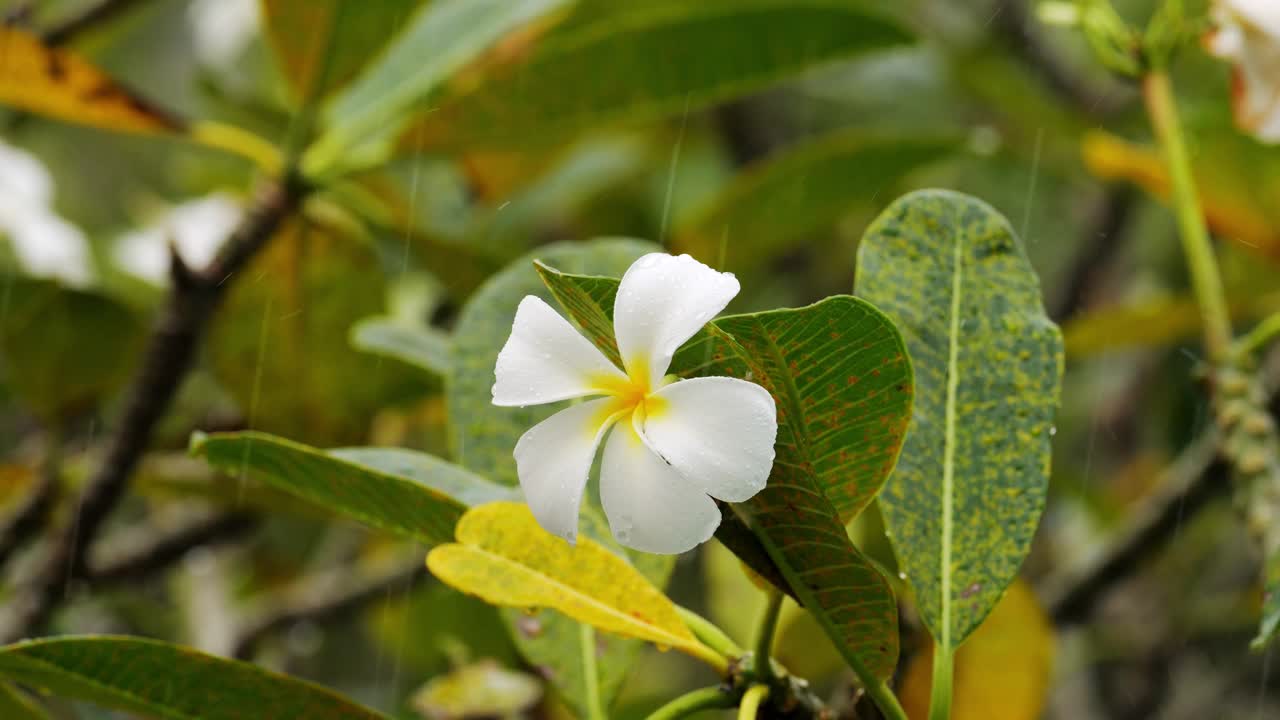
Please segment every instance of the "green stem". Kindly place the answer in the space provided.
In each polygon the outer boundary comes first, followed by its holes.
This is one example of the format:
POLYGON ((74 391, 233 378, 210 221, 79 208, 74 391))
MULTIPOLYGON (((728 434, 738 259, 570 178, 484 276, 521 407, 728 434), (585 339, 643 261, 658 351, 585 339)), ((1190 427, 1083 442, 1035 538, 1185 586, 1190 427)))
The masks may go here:
POLYGON ((583 660, 583 670, 586 693, 586 700, 588 720, 607 720, 607 716, 604 710, 601 697, 596 659, 595 632, 593 627, 584 623, 580 623, 580 650, 583 660))
POLYGON ((755 720, 761 704, 768 698, 770 691, 769 685, 758 684, 750 687, 745 693, 742 698, 737 716, 739 720, 755 720))
POLYGON ((1170 178, 1171 196, 1195 295, 1203 316, 1206 348, 1210 361, 1216 365, 1230 359, 1232 336, 1230 319, 1224 290, 1195 185, 1191 164, 1169 76, 1163 71, 1148 73, 1143 80, 1143 94, 1149 117, 1162 150, 1170 178))
POLYGON ((783 594, 775 589, 771 589, 768 593, 767 603, 762 614, 756 637, 754 662, 753 669, 757 678, 764 683, 773 683, 777 678, 771 663, 771 652, 783 602, 783 594))
POLYGON ((645 720, 676 720, 702 710, 727 708, 735 706, 735 699, 733 695, 716 687, 710 687, 693 691, 674 699, 649 715, 645 720))
POLYGON ((1280 338, 1280 312, 1276 312, 1263 320, 1235 344, 1235 357, 1244 358, 1261 350, 1272 341, 1280 338))
POLYGON ((695 612, 681 606, 677 606, 677 611, 681 618, 699 640, 704 644, 729 659, 736 659, 742 657, 745 653, 725 632, 713 623, 695 612))
POLYGON ((940 644, 935 644, 934 649, 931 697, 929 715, 929 720, 949 720, 951 713, 951 706, 953 691, 953 651, 945 648, 940 644))

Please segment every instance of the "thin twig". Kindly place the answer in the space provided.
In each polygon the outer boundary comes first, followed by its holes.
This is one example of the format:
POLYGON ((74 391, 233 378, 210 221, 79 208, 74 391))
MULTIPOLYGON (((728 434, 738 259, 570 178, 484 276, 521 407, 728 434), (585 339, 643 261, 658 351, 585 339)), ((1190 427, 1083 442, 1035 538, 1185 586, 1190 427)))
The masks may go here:
POLYGON ((139 370, 127 394, 123 415, 110 439, 104 460, 87 482, 76 506, 75 518, 54 540, 43 564, 26 585, 17 588, 4 617, 0 619, 0 641, 8 642, 31 634, 60 605, 68 580, 86 577, 88 549, 109 514, 123 497, 129 478, 148 445, 153 428, 167 410, 175 394, 192 365, 201 336, 225 292, 228 279, 243 268, 268 241, 300 201, 306 190, 301 182, 292 178, 263 185, 256 201, 209 268, 198 272, 187 267, 175 251, 173 255, 171 288, 139 370))
POLYGON ((60 482, 62 434, 57 430, 50 430, 46 442, 45 457, 34 486, 22 503, 11 512, 0 526, 0 568, 6 563, 12 554, 22 547, 25 543, 39 533, 47 521, 56 502, 60 489, 60 482))
POLYGON ((1124 245, 1123 240, 1135 207, 1136 194, 1130 186, 1117 185, 1109 187, 1095 208, 1078 251, 1066 275, 1066 279, 1061 289, 1051 304, 1049 315, 1058 323, 1071 317, 1087 304, 1089 295, 1099 271, 1106 267, 1124 245))
MULTIPOLYGON (((1046 582, 1045 604, 1057 625, 1068 625, 1086 620, 1101 598, 1117 583, 1132 575, 1142 562, 1165 546, 1176 534, 1182 523, 1215 498, 1226 494, 1232 487, 1229 464, 1221 457, 1223 435, 1215 424, 1184 450, 1174 463, 1165 470, 1155 492, 1144 500, 1140 507, 1128 514, 1127 525, 1113 535, 1115 539, 1084 568, 1066 574, 1061 580, 1046 582)), ((1265 389, 1274 406, 1280 398, 1276 366, 1280 364, 1280 349, 1263 365, 1263 375, 1272 380, 1265 389)), ((1272 406, 1273 413, 1280 409, 1272 406)))
POLYGON ((1228 466, 1219 459, 1220 434, 1214 426, 1189 446, 1167 470, 1157 484, 1157 490, 1127 515, 1126 525, 1114 534, 1114 539, 1086 567, 1068 574, 1066 578, 1048 583, 1045 604, 1056 624, 1067 625, 1085 621, 1095 606, 1111 587, 1133 574, 1145 559, 1156 552, 1175 536, 1184 519, 1194 514, 1211 500, 1225 494, 1230 488, 1228 466))
POLYGON ((397 590, 411 587, 426 576, 425 562, 416 554, 408 560, 361 576, 361 571, 345 566, 320 572, 297 580, 285 588, 256 601, 257 609, 251 610, 231 646, 233 657, 244 659, 251 657, 257 646, 269 635, 303 621, 320 622, 348 615, 397 590))
POLYGON ((257 520, 251 513, 224 511, 218 513, 204 514, 173 529, 159 532, 152 528, 136 529, 120 533, 119 537, 106 537, 95 547, 86 578, 96 587, 138 580, 149 577, 172 566, 194 548, 220 545, 243 537, 258 526, 257 520))

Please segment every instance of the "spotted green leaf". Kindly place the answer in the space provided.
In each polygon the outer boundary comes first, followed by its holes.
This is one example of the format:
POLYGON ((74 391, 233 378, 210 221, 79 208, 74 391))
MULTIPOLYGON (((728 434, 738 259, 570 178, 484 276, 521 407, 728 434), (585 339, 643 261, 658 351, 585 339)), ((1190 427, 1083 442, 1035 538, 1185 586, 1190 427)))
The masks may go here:
MULTIPOLYGON (((896 666, 898 650, 896 602, 884 576, 851 544, 842 524, 870 502, 892 471, 910 412, 912 380, 903 342, 891 322, 871 305, 854 297, 838 296, 805 308, 717 318, 676 354, 671 370, 681 376, 729 375, 758 382, 773 394, 778 407, 777 459, 765 490, 747 502, 729 506, 717 536, 753 569, 793 595, 810 610, 846 660, 872 676, 886 678, 896 666)), ((554 295, 597 343, 598 335, 589 331, 611 316, 618 280, 570 275, 545 266, 539 269, 554 295)))
POLYGON ((1028 549, 1046 499, 1053 417, 1058 401, 1063 361, 1062 336, 1043 310, 1039 282, 1008 222, 993 208, 971 197, 944 191, 921 191, 895 201, 866 232, 859 253, 857 293, 881 307, 902 328, 916 373, 916 405, 898 470, 880 500, 897 557, 914 589, 921 615, 943 651, 951 652, 978 627, 1015 577, 1028 549))
POLYGON ((454 372, 446 385, 446 400, 454 455, 460 464, 497 482, 516 484, 517 476, 512 452, 520 435, 562 406, 558 404, 525 408, 502 408, 493 405, 491 392, 497 355, 509 336, 518 304, 525 295, 536 295, 548 300, 552 299, 535 270, 534 261, 539 260, 570 271, 620 275, 640 256, 660 249, 655 245, 642 241, 622 239, 600 239, 581 244, 557 244, 541 248, 513 262, 478 289, 461 311, 454 333, 454 372))
POLYGON ((854 128, 804 142, 745 170, 676 229, 673 247, 708 262, 723 255, 728 269, 757 268, 793 246, 789 242, 830 226, 861 204, 873 202, 877 196, 891 189, 902 176, 953 153, 958 144, 954 138, 872 134, 861 128, 854 128), (728 243, 722 251, 722 238, 728 243))
POLYGON ((909 42, 911 37, 903 28, 857 3, 838 0, 647 0, 641 3, 597 2, 583 2, 575 15, 537 44, 527 61, 443 98, 411 134, 431 146, 525 145, 534 140, 561 138, 586 128, 619 122, 636 123, 697 109, 762 88, 821 65, 909 42))
POLYGON ((60 697, 91 702, 103 707, 165 720, 241 720, 245 718, 307 718, 311 720, 387 720, 384 716, 317 685, 268 671, 251 664, 207 655, 196 650, 153 640, 129 637, 87 636, 26 641, 0 648, 0 676, 60 697))
POLYGON ((247 473, 285 491, 359 522, 431 545, 451 541, 455 525, 467 507, 512 497, 509 489, 490 482, 456 465, 424 453, 396 448, 349 448, 325 451, 263 433, 241 432, 206 435, 198 434, 192 437, 191 453, 204 457, 213 467, 238 477, 247 473))

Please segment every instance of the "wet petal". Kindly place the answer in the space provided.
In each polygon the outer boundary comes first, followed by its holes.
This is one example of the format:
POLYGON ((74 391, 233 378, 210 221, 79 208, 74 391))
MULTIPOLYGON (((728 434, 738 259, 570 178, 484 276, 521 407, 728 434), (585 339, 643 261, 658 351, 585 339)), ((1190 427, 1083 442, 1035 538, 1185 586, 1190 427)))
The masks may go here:
POLYGON ((513 323, 511 335, 497 358, 493 391, 493 404, 501 406, 533 405, 603 393, 602 384, 615 386, 627 379, 603 354, 545 302, 536 296, 526 296, 520 303, 513 323))
POLYGON ((657 391, 646 404, 647 412, 643 422, 644 437, 649 445, 691 483, 716 498, 730 502, 744 502, 764 488, 773 463, 777 426, 775 401, 764 388, 754 383, 727 377, 707 377, 679 381, 657 391))
POLYGON ((618 423, 605 445, 601 471, 601 500, 613 534, 621 544, 640 551, 663 554, 678 554, 694 548, 711 537, 720 521, 720 511, 712 499, 689 483, 644 444, 629 422, 618 423))
POLYGON ((602 398, 575 405, 559 412, 528 430, 517 442, 514 452, 520 484, 532 513, 545 530, 572 542, 576 540, 579 509, 589 472, 601 439, 613 420, 609 412, 616 406, 612 398, 602 398))
POLYGON ((727 305, 741 287, 733 274, 716 271, 687 255, 676 257, 659 252, 641 257, 628 269, 620 283, 614 310, 614 326, 620 353, 631 377, 648 374, 651 387, 655 387, 666 372, 676 350, 727 305))

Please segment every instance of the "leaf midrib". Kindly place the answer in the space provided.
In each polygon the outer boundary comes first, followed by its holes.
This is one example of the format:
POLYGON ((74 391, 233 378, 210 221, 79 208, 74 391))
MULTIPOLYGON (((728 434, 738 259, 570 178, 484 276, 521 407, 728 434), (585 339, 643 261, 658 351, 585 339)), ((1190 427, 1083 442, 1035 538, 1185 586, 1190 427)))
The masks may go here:
POLYGON ((942 533, 940 553, 940 612, 939 645, 949 651, 952 647, 951 638, 952 619, 951 614, 951 562, 953 535, 956 410, 959 379, 958 370, 960 315, 962 296, 962 282, 963 240, 957 236, 953 251, 952 290, 949 321, 947 379, 944 431, 944 447, 942 489, 942 533))
POLYGON ((619 619, 624 626, 656 631, 631 636, 651 642, 685 648, 697 646, 697 640, 690 634, 686 636, 677 635, 659 625, 642 623, 634 617, 554 577, 538 571, 527 565, 480 546, 458 543, 454 546, 483 555, 487 558, 516 571, 532 576, 573 596, 584 599, 588 604, 600 610, 606 615, 619 619), (658 635, 663 639, 653 639, 658 635))

